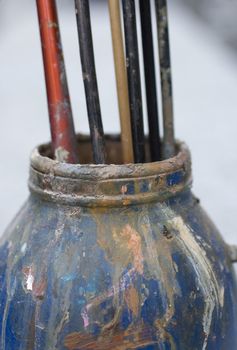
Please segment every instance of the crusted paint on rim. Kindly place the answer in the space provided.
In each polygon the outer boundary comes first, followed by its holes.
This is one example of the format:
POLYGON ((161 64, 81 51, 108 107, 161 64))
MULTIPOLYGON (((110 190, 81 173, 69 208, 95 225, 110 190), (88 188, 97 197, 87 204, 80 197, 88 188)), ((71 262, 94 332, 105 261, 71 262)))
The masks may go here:
POLYGON ((53 160, 42 154, 42 149, 47 155, 47 149, 51 146, 43 145, 37 148, 32 152, 29 185, 31 192, 40 196, 46 200, 63 203, 71 205, 78 205, 92 207, 99 206, 103 207, 110 206, 125 206, 163 200, 172 196, 190 187, 192 182, 190 153, 187 147, 184 143, 177 143, 177 155, 170 159, 157 162, 138 164, 115 165, 67 164, 53 160))

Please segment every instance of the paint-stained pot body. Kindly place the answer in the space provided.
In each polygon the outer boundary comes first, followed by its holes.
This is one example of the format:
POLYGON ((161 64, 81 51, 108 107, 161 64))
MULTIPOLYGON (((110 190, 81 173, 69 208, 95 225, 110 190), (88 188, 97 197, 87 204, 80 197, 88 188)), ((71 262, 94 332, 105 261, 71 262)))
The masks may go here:
POLYGON ((217 230, 190 191, 191 182, 190 155, 184 144, 179 144, 177 156, 167 161, 146 164, 97 166, 63 164, 46 157, 48 147, 42 147, 34 151, 32 156, 29 185, 31 190, 30 197, 4 235, 0 244, 0 350, 111 350, 131 350, 237 350, 237 286, 227 247, 217 230))

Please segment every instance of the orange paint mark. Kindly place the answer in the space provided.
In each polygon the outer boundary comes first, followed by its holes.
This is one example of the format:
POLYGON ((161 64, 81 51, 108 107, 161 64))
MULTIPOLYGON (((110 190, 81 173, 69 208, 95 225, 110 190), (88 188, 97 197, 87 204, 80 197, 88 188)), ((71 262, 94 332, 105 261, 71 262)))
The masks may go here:
POLYGON ((132 252, 134 260, 133 262, 136 270, 139 274, 143 274, 143 258, 141 244, 141 238, 137 231, 132 228, 128 223, 121 232, 121 237, 122 237, 126 238, 128 247, 128 249, 132 252))
POLYGON ((123 201, 123 205, 126 206, 131 204, 131 199, 125 198, 123 201))
POLYGON ((90 334, 84 334, 77 332, 72 333, 66 336, 64 342, 65 347, 69 350, 118 350, 135 349, 146 346, 156 344, 159 342, 152 340, 153 336, 154 336, 153 331, 150 326, 148 327, 142 324, 135 326, 131 327, 124 331, 116 332, 116 334, 111 334, 111 332, 105 332, 98 337, 95 337, 90 334))
POLYGON ((125 300, 127 304, 129 309, 133 312, 133 314, 137 317, 139 313, 139 307, 140 305, 139 300, 139 296, 137 290, 132 286, 130 286, 125 292, 125 300))

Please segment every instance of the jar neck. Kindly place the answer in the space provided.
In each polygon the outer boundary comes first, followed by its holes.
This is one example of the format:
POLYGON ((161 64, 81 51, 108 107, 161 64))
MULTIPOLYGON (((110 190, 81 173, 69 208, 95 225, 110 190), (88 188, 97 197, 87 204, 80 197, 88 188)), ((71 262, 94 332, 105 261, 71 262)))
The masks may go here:
POLYGON ((43 145, 37 148, 32 152, 29 185, 31 192, 41 197, 42 199, 54 202, 77 206, 97 207, 116 206, 126 206, 163 200, 176 195, 191 186, 191 163, 189 150, 184 143, 177 143, 177 156, 166 160, 158 162, 139 164, 113 165, 97 165, 79 164, 75 165, 58 162, 49 158, 50 150, 50 145, 43 145))

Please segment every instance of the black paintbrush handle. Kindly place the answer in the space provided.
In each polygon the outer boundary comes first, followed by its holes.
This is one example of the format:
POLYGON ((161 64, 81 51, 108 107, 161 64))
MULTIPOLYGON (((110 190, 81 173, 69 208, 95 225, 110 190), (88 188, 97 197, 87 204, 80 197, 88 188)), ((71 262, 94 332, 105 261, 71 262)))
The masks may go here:
POLYGON ((77 21, 81 60, 83 76, 86 98, 88 115, 94 159, 95 163, 100 164, 105 163, 105 145, 103 127, 102 123, 99 97, 95 65, 91 26, 90 16, 89 1, 87 0, 75 0, 75 4, 77 21))
POLYGON ((168 21, 167 6, 167 0, 155 0, 156 8, 157 19, 158 33, 159 45, 160 67, 161 75, 162 93, 163 115, 164 132, 163 151, 163 157, 168 158, 174 156, 175 152, 174 124, 173 115, 173 104, 172 87, 171 64, 170 56, 169 37, 168 21))
POLYGON ((139 61, 138 44, 137 37, 136 22, 135 5, 134 0, 123 0, 122 5, 123 3, 124 28, 125 34, 126 58, 128 80, 129 92, 130 106, 131 122, 133 142, 134 157, 135 163, 141 163, 145 162, 145 155, 144 132, 143 118, 142 99, 141 89, 140 72, 139 61))
POLYGON ((154 57, 153 36, 152 32, 151 9, 150 0, 140 0, 140 14, 141 20, 142 38, 143 50, 144 64, 145 76, 146 90, 147 108, 148 116, 149 134, 149 138, 151 158, 152 161, 157 161, 161 159, 161 147, 159 125, 159 118, 157 101, 156 77, 154 57))

